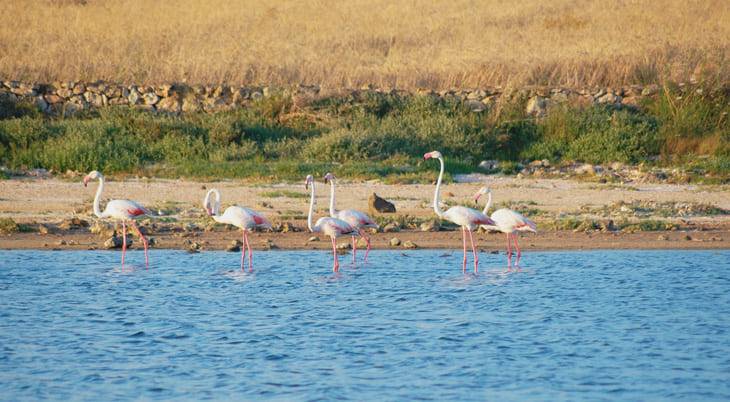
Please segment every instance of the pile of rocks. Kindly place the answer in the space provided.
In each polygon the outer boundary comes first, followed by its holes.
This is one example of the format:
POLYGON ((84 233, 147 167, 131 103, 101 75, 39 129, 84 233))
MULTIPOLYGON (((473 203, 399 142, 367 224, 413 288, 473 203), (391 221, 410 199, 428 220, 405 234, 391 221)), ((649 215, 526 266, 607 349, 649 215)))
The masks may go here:
MULTIPOLYGON (((243 106, 252 101, 270 95, 268 87, 203 86, 173 85, 168 84, 155 86, 131 85, 124 85, 102 82, 89 83, 77 82, 57 82, 49 84, 33 84, 15 81, 3 81, 0 87, 0 99, 15 101, 33 101, 44 113, 71 115, 81 110, 118 105, 126 105, 137 108, 172 113, 205 111, 212 112, 243 106)), ((309 87, 302 87, 301 92, 306 93, 309 87)))
MULTIPOLYGON (((0 86, 0 100, 34 102, 44 113, 70 115, 81 110, 117 105, 127 105, 132 107, 169 113, 199 112, 213 112, 238 107, 244 107, 251 102, 278 93, 292 95, 295 105, 304 100, 320 96, 320 87, 316 85, 301 85, 291 88, 275 88, 255 86, 168 84, 158 85, 126 85, 100 81, 91 83, 78 82, 31 83, 16 81, 1 81, 0 86)), ((474 112, 482 112, 494 106, 497 102, 516 98, 527 99, 526 113, 536 117, 542 117, 555 105, 567 102, 581 104, 607 104, 619 107, 637 107, 642 97, 652 96, 660 92, 657 85, 631 85, 618 88, 602 88, 580 89, 557 87, 531 87, 514 90, 497 87, 474 89, 436 91, 428 90, 405 91, 380 89, 368 86, 358 89, 341 90, 338 95, 356 101, 374 94, 404 96, 430 96, 461 102, 474 112)), ((688 86, 681 85, 685 89, 702 90, 688 86)))
MULTIPOLYGON (((605 165, 582 163, 572 163, 552 164, 547 160, 536 160, 526 164, 517 164, 518 178, 555 178, 592 177, 601 182, 646 183, 656 183, 665 182, 684 183, 689 180, 688 173, 681 168, 665 168, 627 165, 617 162, 605 165)), ((483 161, 480 165, 484 170, 493 171, 500 168, 496 161, 483 161)))

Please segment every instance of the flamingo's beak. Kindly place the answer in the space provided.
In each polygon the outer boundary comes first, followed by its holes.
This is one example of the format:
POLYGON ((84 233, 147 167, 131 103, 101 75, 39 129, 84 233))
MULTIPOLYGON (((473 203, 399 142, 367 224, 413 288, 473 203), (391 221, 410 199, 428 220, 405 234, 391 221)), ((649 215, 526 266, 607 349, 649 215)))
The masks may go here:
POLYGON ((474 201, 477 202, 478 202, 479 199, 482 194, 481 193, 477 193, 474 198, 474 201))
POLYGON ((327 177, 324 178, 324 183, 327 184, 329 183, 329 178, 327 177))
POLYGON ((206 209, 208 216, 212 216, 213 215, 213 211, 212 208, 209 207, 207 208, 206 209))
POLYGON ((431 158, 432 156, 430 152, 425 154, 424 155, 424 160, 427 160, 431 158))
POLYGON ((309 185, 309 181, 306 181, 305 184, 305 189, 308 190, 309 185))
POLYGON ((85 176, 83 180, 83 183, 86 188, 88 185, 89 180, 90 180, 88 176, 85 176))

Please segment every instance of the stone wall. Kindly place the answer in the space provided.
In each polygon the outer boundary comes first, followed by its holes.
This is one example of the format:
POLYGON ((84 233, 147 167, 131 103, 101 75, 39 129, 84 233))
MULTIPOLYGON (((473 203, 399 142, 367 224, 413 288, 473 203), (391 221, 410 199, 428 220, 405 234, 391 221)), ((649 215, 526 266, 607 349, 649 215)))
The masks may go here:
MULTIPOLYGON (((81 110, 116 105, 126 105, 138 108, 169 113, 179 113, 205 111, 212 112, 245 106, 255 100, 267 97, 276 92, 284 92, 298 99, 322 97, 319 86, 300 86, 293 88, 272 90, 268 87, 213 86, 174 84, 152 86, 124 85, 105 82, 84 83, 80 82, 59 82, 46 84, 4 81, 0 85, 0 100, 32 102, 44 113, 59 115, 72 115, 81 110)), ((340 91, 341 96, 359 96, 365 93, 391 93, 433 96, 461 101, 474 112, 484 111, 503 99, 518 96, 528 100, 526 113, 538 117, 545 115, 551 105, 568 102, 580 104, 608 104, 620 107, 636 107, 642 98, 659 93, 658 85, 632 85, 619 88, 604 88, 582 89, 537 87, 514 90, 505 90, 501 88, 488 88, 469 90, 432 91, 418 90, 413 93, 392 90, 386 91, 370 87, 340 91)))

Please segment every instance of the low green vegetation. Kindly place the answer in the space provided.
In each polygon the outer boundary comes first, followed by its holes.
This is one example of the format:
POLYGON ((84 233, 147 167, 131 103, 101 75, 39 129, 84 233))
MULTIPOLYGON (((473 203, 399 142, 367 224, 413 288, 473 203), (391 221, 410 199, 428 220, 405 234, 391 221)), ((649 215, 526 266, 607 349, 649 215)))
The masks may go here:
POLYGON ((435 178, 437 163, 421 161, 423 153, 436 149, 444 153, 450 174, 473 172, 482 159, 497 159, 502 173, 517 173, 520 162, 546 158, 555 163, 570 160, 598 163, 620 162, 634 164, 681 165, 696 170, 698 177, 710 173, 726 182, 730 171, 730 98, 725 91, 704 95, 693 93, 681 95, 677 88, 667 87, 661 95, 644 103, 638 110, 595 105, 591 106, 569 105, 554 107, 544 119, 529 118, 524 112, 526 99, 516 99, 485 112, 473 113, 460 103, 431 97, 364 94, 357 99, 329 98, 316 101, 304 107, 295 106, 291 98, 284 96, 267 97, 247 108, 208 114, 164 115, 126 108, 108 108, 67 118, 50 118, 42 116, 26 105, 0 105, 0 164, 14 169, 44 168, 62 172, 98 169, 108 173, 132 173, 165 177, 246 178, 253 180, 299 180, 307 174, 321 175, 332 170, 339 176, 363 179, 383 178, 390 183, 429 182, 435 178))
POLYGON ((259 194, 261 197, 274 198, 308 198, 309 196, 307 193, 288 190, 274 190, 272 191, 266 191, 259 194))
POLYGON ((669 231, 679 229, 679 225, 673 222, 657 219, 649 219, 629 220, 623 219, 615 222, 607 219, 595 219, 579 216, 546 220, 537 224, 551 230, 571 230, 575 232, 589 232, 598 231, 607 232, 620 231, 630 233, 646 231, 669 231))
POLYGON ((33 227, 27 224, 20 224, 16 223, 13 219, 9 218, 0 218, 0 234, 7 234, 21 232, 34 232, 35 230, 33 227))
POLYGON ((661 202, 646 200, 635 200, 628 202, 620 201, 599 207, 584 207, 583 211, 591 214, 606 217, 633 217, 637 218, 656 217, 705 217, 723 215, 730 215, 730 211, 710 204, 690 202, 661 202))
POLYGON ((13 219, 9 218, 0 218, 0 234, 5 234, 18 232, 19 228, 17 224, 13 219))

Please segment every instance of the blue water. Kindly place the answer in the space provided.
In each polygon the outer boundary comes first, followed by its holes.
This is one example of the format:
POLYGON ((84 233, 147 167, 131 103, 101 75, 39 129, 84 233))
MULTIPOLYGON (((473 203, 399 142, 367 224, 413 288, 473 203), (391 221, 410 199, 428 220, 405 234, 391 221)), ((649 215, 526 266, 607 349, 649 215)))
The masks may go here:
MULTIPOLYGON (((461 274, 459 252, 429 251, 406 252, 373 251, 370 265, 353 269, 342 256, 343 270, 337 277, 330 272, 331 256, 323 252, 256 252, 256 273, 240 274, 237 253, 211 252, 192 255, 181 252, 152 250, 150 270, 138 265, 119 269, 119 253, 90 251, 68 252, 0 251, 0 400, 233 399, 309 400, 314 399, 389 400, 411 399, 506 400, 654 400, 658 399, 719 400, 730 398, 730 251, 638 251, 528 252, 521 272, 504 273, 504 256, 482 255, 482 271, 478 276, 461 274)), ((143 254, 133 250, 127 260, 141 265, 143 254)))

